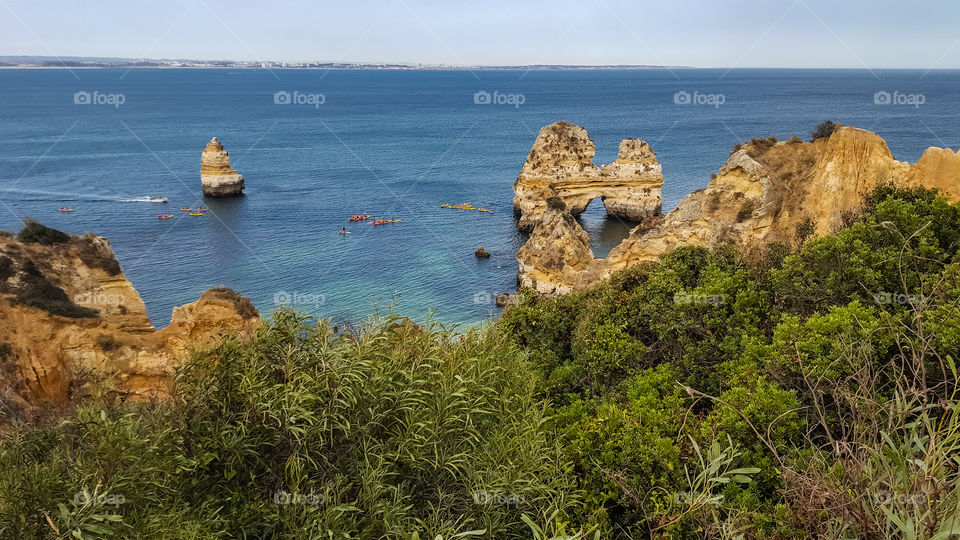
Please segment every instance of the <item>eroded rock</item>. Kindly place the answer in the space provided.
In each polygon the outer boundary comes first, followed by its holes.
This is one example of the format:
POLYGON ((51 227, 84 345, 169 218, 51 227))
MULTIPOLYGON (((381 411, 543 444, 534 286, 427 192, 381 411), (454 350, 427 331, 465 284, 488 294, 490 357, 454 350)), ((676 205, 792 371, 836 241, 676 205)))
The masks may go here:
POLYGON ((570 212, 560 203, 547 205, 541 219, 528 240, 517 252, 517 258, 519 262, 518 283, 519 287, 528 287, 544 294, 564 294, 573 290, 578 284, 581 274, 594 259, 587 233, 579 224, 570 212))
POLYGON ((63 403, 74 397, 82 378, 91 374, 109 381, 117 391, 135 399, 147 399, 167 395, 174 369, 183 363, 190 349, 212 343, 226 333, 235 332, 248 336, 260 323, 260 316, 247 299, 223 287, 204 292, 198 301, 174 309, 173 320, 167 328, 157 331, 147 316, 143 301, 123 273, 106 239, 89 234, 82 237, 71 236, 65 241, 49 245, 22 242, 11 235, 0 235, 0 366, 5 374, 0 399, 23 406, 46 402, 63 403))
POLYGON ((518 218, 518 227, 524 231, 531 231, 544 216, 546 198, 556 196, 562 198, 572 216, 579 216, 596 197, 601 198, 608 214, 639 222, 646 227, 651 226, 661 214, 662 169, 653 150, 646 142, 630 138, 621 142, 617 160, 601 168, 594 165, 595 146, 584 128, 565 122, 558 122, 542 128, 515 183, 514 211, 518 218))
POLYGON ((211 197, 229 197, 242 195, 244 187, 244 178, 231 167, 229 155, 217 138, 213 137, 204 150, 201 157, 201 180, 203 195, 211 197))

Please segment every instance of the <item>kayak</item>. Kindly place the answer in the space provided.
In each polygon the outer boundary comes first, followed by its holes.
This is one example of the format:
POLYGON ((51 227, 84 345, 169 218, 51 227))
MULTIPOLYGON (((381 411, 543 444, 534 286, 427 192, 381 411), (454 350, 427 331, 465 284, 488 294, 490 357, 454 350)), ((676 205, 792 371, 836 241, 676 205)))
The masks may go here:
POLYGON ((188 215, 193 216, 204 216, 204 213, 200 212, 192 212, 188 215))
POLYGON ((195 210, 198 212, 206 212, 209 210, 206 208, 199 208, 195 210))
POLYGON ((349 221, 353 222, 366 220, 371 218, 372 217, 368 214, 364 214, 366 215, 354 215, 349 218, 349 221))
POLYGON ((71 208, 63 207, 58 209, 61 212, 71 212, 75 211, 71 208))
POLYGON ((181 207, 181 209, 179 210, 186 212, 190 212, 194 209, 186 207, 181 207))
POLYGON ((371 221, 371 225, 377 226, 392 223, 397 223, 402 222, 402 220, 396 219, 379 219, 372 222, 371 221))
POLYGON ((158 215, 157 218, 159 220, 169 219, 174 217, 174 215, 158 215))

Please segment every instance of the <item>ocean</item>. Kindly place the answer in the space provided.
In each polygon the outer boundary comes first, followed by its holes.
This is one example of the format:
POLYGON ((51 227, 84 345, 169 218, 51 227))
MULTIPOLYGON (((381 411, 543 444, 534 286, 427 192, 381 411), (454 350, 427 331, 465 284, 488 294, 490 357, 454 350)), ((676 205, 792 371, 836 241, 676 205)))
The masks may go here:
MULTIPOLYGON (((620 139, 633 136, 650 142, 664 170, 664 212, 673 208, 687 193, 703 187, 724 162, 733 145, 753 137, 805 137, 825 118, 878 132, 899 160, 915 161, 928 146, 960 146, 960 71, 774 70, 765 69, 521 70, 440 71, 167 69, 0 70, 0 230, 18 230, 24 216, 77 235, 91 231, 109 239, 128 278, 141 294, 156 327, 167 325, 173 307, 194 301, 208 288, 224 284, 249 297, 266 316, 278 305, 290 305, 308 315, 355 322, 376 311, 467 325, 496 315, 491 295, 516 289, 516 251, 525 240, 515 229, 511 204, 513 183, 540 128, 562 119, 585 127, 597 145, 596 164, 614 161, 620 139), (212 136, 220 138, 247 186, 243 198, 204 200, 200 192, 200 153, 212 136), (346 220, 360 212, 404 221, 378 227, 346 220), (493 214, 446 209, 441 204, 465 202, 493 209, 493 214), (180 206, 210 208, 205 217, 189 217, 180 206), (142 201, 151 194, 170 198, 165 206, 142 201), (493 257, 478 261, 472 252, 483 245, 493 257), (158 213, 175 214, 174 219, 156 220, 158 213), (76 209, 71 214, 57 212, 62 205, 76 209), (337 234, 342 225, 352 234, 337 234)), ((598 201, 581 218, 600 257, 624 237, 632 224, 606 218, 598 201)))

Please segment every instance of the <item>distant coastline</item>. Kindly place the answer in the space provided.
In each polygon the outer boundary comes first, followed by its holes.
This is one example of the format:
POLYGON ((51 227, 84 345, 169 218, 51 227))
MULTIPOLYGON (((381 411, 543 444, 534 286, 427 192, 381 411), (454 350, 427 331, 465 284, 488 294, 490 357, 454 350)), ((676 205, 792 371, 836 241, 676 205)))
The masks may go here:
POLYGON ((206 60, 180 59, 145 59, 89 57, 15 56, 0 56, 0 69, 93 69, 116 68, 216 68, 243 69, 305 69, 386 70, 571 70, 689 69, 693 66, 639 65, 583 65, 561 64, 500 65, 462 65, 387 63, 367 62, 329 62, 323 61, 303 62, 254 61, 206 60))

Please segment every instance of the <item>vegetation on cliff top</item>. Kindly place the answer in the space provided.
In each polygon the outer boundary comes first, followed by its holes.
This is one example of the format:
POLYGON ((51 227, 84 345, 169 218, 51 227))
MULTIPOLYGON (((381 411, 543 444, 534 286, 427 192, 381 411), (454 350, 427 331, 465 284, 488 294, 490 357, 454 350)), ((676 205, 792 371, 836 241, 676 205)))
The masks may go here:
POLYGON ((586 494, 587 505, 577 522, 600 525, 604 537, 730 537, 947 538, 960 533, 960 491, 955 460, 960 444, 960 404, 954 360, 960 347, 960 267, 955 263, 960 242, 960 208, 925 190, 898 191, 882 187, 868 203, 866 212, 852 226, 832 236, 811 240, 795 253, 783 245, 769 245, 762 261, 748 262, 731 249, 682 248, 662 258, 662 263, 634 266, 594 289, 551 300, 526 295, 520 305, 505 312, 498 326, 531 352, 531 360, 545 379, 542 391, 554 406, 559 436, 586 494), (759 470, 748 482, 717 482, 708 494, 691 490, 689 469, 701 447, 729 440, 742 451, 734 465, 759 470))
POLYGON ((733 249, 682 248, 655 262, 629 268, 590 290, 548 300, 524 291, 495 324, 462 334, 393 318, 373 322, 356 333, 312 325, 283 311, 247 345, 232 339, 194 356, 177 377, 176 400, 151 406, 123 404, 104 391, 59 423, 15 427, 0 441, 0 536, 154 538, 605 538, 950 538, 960 534, 960 493, 956 455, 960 454, 960 408, 955 361, 960 347, 960 208, 928 191, 881 188, 846 230, 795 246, 767 245, 761 258, 746 260, 733 249))

